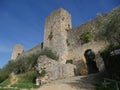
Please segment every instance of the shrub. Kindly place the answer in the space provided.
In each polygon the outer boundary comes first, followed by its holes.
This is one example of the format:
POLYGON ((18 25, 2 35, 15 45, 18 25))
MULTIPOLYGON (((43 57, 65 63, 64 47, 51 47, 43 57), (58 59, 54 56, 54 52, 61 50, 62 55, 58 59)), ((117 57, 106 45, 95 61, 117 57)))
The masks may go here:
POLYGON ((81 44, 83 44, 87 43, 91 41, 93 36, 92 35, 91 30, 93 29, 86 29, 80 36, 81 44))
POLYGON ((58 55, 57 57, 56 53, 53 53, 52 50, 48 49, 50 48, 45 48, 44 50, 40 51, 38 51, 29 55, 25 56, 21 56, 15 60, 13 61, 11 60, 7 63, 9 64, 7 64, 2 68, 4 69, 0 69, 0 82, 1 82, 7 79, 10 73, 14 72, 16 74, 24 73, 32 70, 35 70, 35 65, 37 64, 37 60, 40 55, 46 55, 46 56, 51 58, 55 60, 58 60, 58 55))
POLYGON ((45 55, 50 58, 56 60, 58 60, 59 57, 58 56, 56 53, 57 52, 54 52, 50 49, 46 47, 40 54, 41 55, 45 55))
POLYGON ((40 74, 40 76, 44 77, 46 75, 46 71, 43 69, 40 74))
POLYGON ((34 83, 36 78, 38 75, 39 74, 35 71, 30 71, 28 72, 27 72, 23 74, 19 75, 19 79, 20 78, 22 79, 18 81, 21 83, 24 82, 25 83, 29 82, 34 83))
POLYGON ((23 74, 19 74, 18 76, 19 78, 17 82, 18 83, 13 84, 12 87, 23 88, 27 88, 28 89, 32 88, 36 88, 35 81, 35 80, 38 75, 36 71, 30 71, 23 74))
POLYGON ((10 84, 10 80, 8 79, 4 80, 1 84, 0 82, 0 87, 5 87, 10 84))
POLYGON ((5 70, 0 70, 0 83, 7 79, 9 76, 9 71, 5 70))
POLYGON ((14 61, 12 60, 9 61, 8 64, 5 65, 2 71, 1 70, 0 68, 0 78, 1 76, 0 80, 1 82, 6 78, 7 78, 10 73, 14 72, 16 74, 24 73, 35 69, 35 65, 37 64, 37 60, 40 55, 46 55, 46 56, 51 58, 55 60, 58 60, 58 57, 55 52, 54 54, 51 49, 47 48, 43 49, 45 50, 39 51, 38 51, 29 55, 23 56, 23 55, 18 58, 15 60, 14 61))
POLYGON ((13 61, 11 60, 7 63, 9 64, 7 64, 3 67, 3 71, 6 72, 12 73, 13 72, 16 74, 24 73, 35 69, 35 65, 37 64, 37 60, 40 55, 41 52, 39 51, 35 52, 37 53, 33 53, 27 56, 21 56, 15 60, 13 61))
MULTIPOLYGON (((104 22, 99 25, 100 27, 99 26, 100 29, 97 35, 96 35, 98 39, 103 40, 103 39, 108 41, 111 45, 116 46, 116 45, 120 45, 120 38, 119 40, 120 36, 120 25, 119 27, 120 23, 120 8, 118 8, 109 13, 107 15, 104 19, 104 22)), ((97 25, 97 22, 96 23, 97 25)))
POLYGON ((73 64, 73 60, 69 59, 71 60, 67 60, 66 63, 67 65, 68 63, 73 64))
POLYGON ((13 69, 13 73, 14 72, 17 74, 22 73, 26 73, 24 72, 30 71, 35 69, 35 65, 37 64, 37 60, 40 54, 39 55, 34 53, 35 54, 32 54, 28 56, 21 57, 15 60, 14 64, 15 64, 13 69))

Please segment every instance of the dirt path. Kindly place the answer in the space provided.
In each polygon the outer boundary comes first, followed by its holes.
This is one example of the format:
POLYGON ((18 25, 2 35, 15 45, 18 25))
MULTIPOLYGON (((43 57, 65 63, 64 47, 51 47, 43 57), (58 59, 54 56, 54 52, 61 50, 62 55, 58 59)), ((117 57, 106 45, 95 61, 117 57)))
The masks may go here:
POLYGON ((54 81, 43 86, 36 90, 95 90, 95 85, 94 84, 98 83, 99 79, 99 75, 97 74, 93 74, 91 75, 83 76, 79 76, 65 79, 59 80, 54 81))
POLYGON ((76 89, 66 84, 50 84, 46 85, 42 87, 39 89, 37 90, 76 90, 76 89))

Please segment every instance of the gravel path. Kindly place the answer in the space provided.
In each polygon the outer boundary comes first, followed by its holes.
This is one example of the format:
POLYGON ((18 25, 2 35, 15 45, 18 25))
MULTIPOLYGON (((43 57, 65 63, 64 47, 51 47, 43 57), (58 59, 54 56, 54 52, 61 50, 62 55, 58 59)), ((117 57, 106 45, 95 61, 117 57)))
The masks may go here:
POLYGON ((65 79, 64 79, 53 81, 52 82, 47 84, 43 86, 36 90, 95 90, 95 85, 94 84, 98 83, 99 79, 99 74, 90 74, 92 75, 81 76, 73 77, 65 79))

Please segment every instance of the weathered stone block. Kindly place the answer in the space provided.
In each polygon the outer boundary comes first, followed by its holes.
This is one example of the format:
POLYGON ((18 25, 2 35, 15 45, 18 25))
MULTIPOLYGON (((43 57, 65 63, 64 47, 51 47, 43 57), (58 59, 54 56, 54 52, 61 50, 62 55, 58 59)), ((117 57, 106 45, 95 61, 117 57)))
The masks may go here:
POLYGON ((44 55, 45 56, 40 56, 38 59, 37 69, 40 74, 43 69, 46 71, 46 76, 48 76, 48 79, 49 81, 58 79, 62 78, 71 77, 75 75, 74 72, 74 68, 75 70, 76 66, 71 64, 63 64, 56 61, 52 59, 51 59, 44 55))

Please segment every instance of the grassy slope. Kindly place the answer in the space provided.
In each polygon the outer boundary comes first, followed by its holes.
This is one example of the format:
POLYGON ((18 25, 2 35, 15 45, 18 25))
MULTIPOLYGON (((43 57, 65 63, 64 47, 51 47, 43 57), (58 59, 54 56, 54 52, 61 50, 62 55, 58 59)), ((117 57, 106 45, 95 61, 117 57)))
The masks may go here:
POLYGON ((23 74, 16 75, 17 79, 18 77, 17 83, 16 81, 14 85, 13 83, 10 87, 7 87, 11 84, 10 79, 11 78, 9 78, 3 82, 1 83, 0 84, 0 88, 1 86, 0 90, 14 90, 27 89, 29 90, 31 88, 39 88, 35 85, 35 81, 36 73, 35 71, 29 71, 31 72, 27 72, 23 74))

